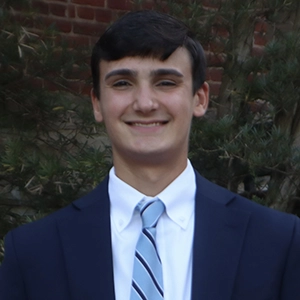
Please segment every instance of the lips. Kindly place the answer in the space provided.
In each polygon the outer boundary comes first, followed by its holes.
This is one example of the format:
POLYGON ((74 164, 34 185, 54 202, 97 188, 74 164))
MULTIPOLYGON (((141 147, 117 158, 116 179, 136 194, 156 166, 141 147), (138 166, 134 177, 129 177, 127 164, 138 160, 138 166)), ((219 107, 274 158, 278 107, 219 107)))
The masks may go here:
POLYGON ((154 122, 126 122, 127 124, 131 126, 142 127, 154 127, 163 125, 167 123, 169 121, 156 121, 154 122))

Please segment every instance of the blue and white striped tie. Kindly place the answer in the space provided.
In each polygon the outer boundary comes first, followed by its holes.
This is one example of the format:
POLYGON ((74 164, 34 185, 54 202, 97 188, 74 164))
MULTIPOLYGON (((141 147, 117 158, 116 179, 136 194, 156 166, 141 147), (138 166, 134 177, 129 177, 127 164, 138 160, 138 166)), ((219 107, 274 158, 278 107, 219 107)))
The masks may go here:
POLYGON ((164 299, 163 292, 163 280, 161 263, 156 246, 156 226, 159 219, 165 209, 163 202, 159 200, 153 201, 155 202, 147 203, 142 207, 138 204, 137 208, 140 212, 143 224, 143 228, 136 247, 131 294, 130 300, 159 300, 164 299))

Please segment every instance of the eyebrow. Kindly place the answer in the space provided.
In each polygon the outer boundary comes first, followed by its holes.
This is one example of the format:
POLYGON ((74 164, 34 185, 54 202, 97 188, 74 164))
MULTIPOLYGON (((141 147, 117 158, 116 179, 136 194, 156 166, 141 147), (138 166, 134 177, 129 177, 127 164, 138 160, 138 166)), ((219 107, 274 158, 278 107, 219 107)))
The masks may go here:
MULTIPOLYGON (((122 68, 124 69, 117 69, 107 73, 104 79, 106 80, 110 78, 111 77, 120 75, 123 76, 129 76, 136 77, 138 72, 130 69, 122 68)), ((172 75, 178 77, 183 77, 183 74, 178 71, 174 69, 167 69, 163 69, 152 70, 149 74, 153 77, 157 76, 172 75)))
POLYGON ((174 69, 159 69, 151 71, 151 76, 160 76, 169 75, 173 75, 177 77, 183 77, 183 74, 178 71, 174 69))
POLYGON ((105 78, 103 79, 105 80, 109 79, 111 77, 120 75, 123 76, 136 76, 137 74, 137 72, 133 70, 124 68, 125 69, 117 69, 110 72, 106 74, 105 78))

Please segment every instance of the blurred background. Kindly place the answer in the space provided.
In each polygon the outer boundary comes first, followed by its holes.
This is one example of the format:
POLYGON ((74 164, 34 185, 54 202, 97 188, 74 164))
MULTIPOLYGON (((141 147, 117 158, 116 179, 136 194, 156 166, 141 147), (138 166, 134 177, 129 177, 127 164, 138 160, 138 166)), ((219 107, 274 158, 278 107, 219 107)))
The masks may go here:
POLYGON ((89 97, 91 79, 89 63, 92 47, 107 26, 127 11, 143 9, 154 9, 171 14, 181 19, 195 31, 205 50, 208 65, 207 78, 211 91, 209 111, 204 118, 193 120, 189 155, 193 164, 203 176, 216 183, 264 205, 300 216, 300 15, 300 2, 296 0, 224 0, 172 1, 138 0, 2 0, 0 7, 0 263, 3 256, 3 239, 7 231, 21 224, 35 220, 64 206, 91 190, 104 178, 111 166, 111 151, 103 126, 95 124, 89 97))

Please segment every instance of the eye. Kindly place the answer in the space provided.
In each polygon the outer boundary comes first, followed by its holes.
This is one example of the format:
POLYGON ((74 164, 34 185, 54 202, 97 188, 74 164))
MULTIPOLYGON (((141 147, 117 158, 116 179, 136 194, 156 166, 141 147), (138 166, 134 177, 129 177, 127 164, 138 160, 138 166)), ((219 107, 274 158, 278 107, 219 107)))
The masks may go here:
POLYGON ((168 80, 162 80, 158 82, 157 85, 157 86, 168 87, 176 86, 176 83, 174 81, 168 80))
POLYGON ((131 86, 130 82, 129 82, 125 80, 119 80, 115 82, 115 84, 114 82, 112 86, 116 88, 125 88, 131 86))

